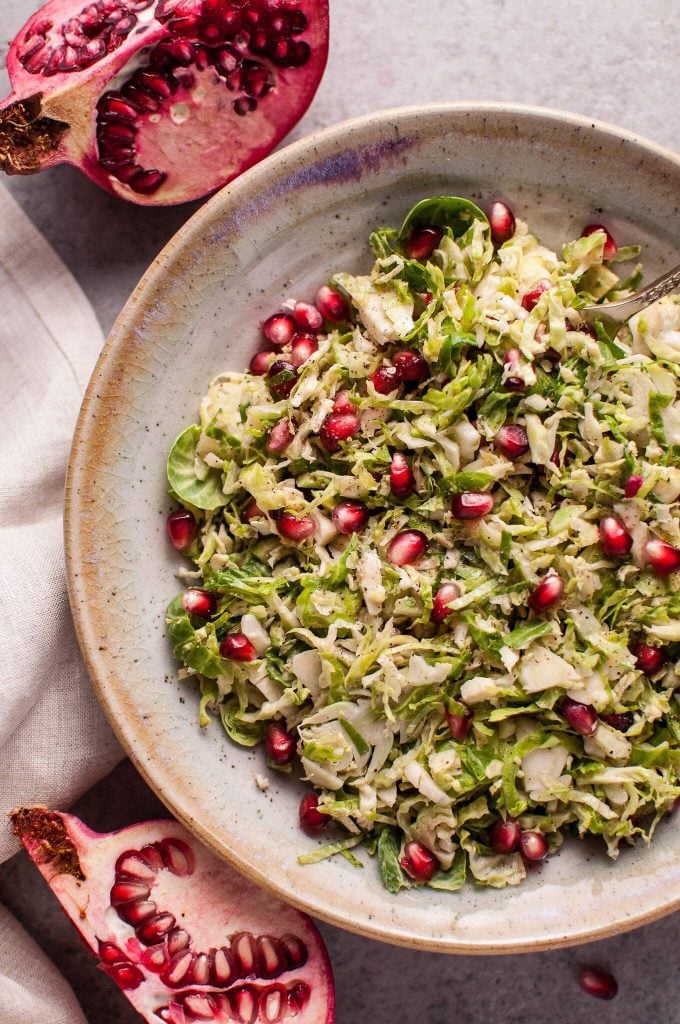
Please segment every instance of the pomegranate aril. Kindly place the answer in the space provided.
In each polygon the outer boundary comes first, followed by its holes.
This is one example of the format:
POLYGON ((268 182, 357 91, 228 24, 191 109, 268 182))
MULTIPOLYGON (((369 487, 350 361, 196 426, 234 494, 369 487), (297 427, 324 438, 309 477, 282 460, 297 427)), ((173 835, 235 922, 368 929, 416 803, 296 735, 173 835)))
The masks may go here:
POLYGON ((324 320, 334 323, 347 321, 349 317, 349 307, 345 298, 338 290, 326 285, 322 285, 317 292, 315 303, 324 320))
POLYGON ((548 846, 547 842, 542 834, 534 831, 523 831, 520 837, 520 850, 525 860, 535 862, 544 860, 547 856, 548 850, 548 846))
POLYGON ((253 519, 264 517, 264 513, 257 504, 256 499, 251 498, 247 503, 242 512, 242 518, 245 522, 249 522, 253 519))
POLYGON ((152 917, 157 913, 157 906, 155 902, 147 900, 139 900, 119 905, 116 909, 119 917, 129 924, 136 927, 152 917))
POLYGON ((473 724, 474 714, 470 709, 466 709, 463 716, 452 712, 446 711, 445 716, 452 738, 459 742, 463 742, 467 737, 473 724))
POLYGON ((265 747, 268 758, 275 764, 280 766, 289 764, 294 758, 296 751, 296 743, 295 739, 280 722, 268 722, 265 731, 265 747))
POLYGON ((300 11, 294 11, 290 13, 290 18, 289 31, 291 35, 298 35, 305 31, 308 25, 307 17, 300 11))
POLYGON ((233 102, 233 108, 237 115, 241 116, 245 116, 249 113, 252 113, 257 107, 257 100, 252 97, 242 96, 233 102))
POLYGON ((549 572, 531 592, 528 598, 528 602, 533 611, 539 614, 554 606, 562 597, 564 590, 564 583, 561 577, 555 572, 549 572))
POLYGON ((184 929, 176 928, 171 931, 166 940, 168 952, 171 957, 175 956, 179 952, 187 947, 190 942, 190 936, 184 929))
POLYGON ((353 411, 352 413, 331 413, 324 420, 319 431, 319 437, 323 447, 332 454, 338 451, 341 443, 348 440, 359 432, 361 425, 360 417, 353 411))
POLYGON ((259 972, 259 976, 266 979, 270 979, 276 977, 286 969, 286 965, 282 947, 278 939, 268 935, 258 937, 257 941, 259 972))
POLYGON ((318 797, 312 793, 303 797, 299 806, 299 821, 300 825, 305 832, 311 835, 316 835, 326 828, 330 820, 328 816, 318 810, 318 797))
POLYGON ((280 535, 289 540, 296 542, 301 542, 312 536, 316 531, 316 523, 310 516, 297 516, 289 512, 283 512, 276 516, 277 529, 280 535))
MULTIPOLYGON (((190 992, 183 997, 183 1008, 189 1015, 188 1019, 194 1021, 215 1021, 218 1005, 212 995, 205 993, 200 993, 190 992)), ((194 984, 202 984, 196 979, 194 979, 194 984)))
POLYGON ((613 558, 625 558, 631 551, 633 544, 633 538, 628 532, 620 518, 612 513, 601 518, 599 526, 599 535, 601 547, 606 555, 613 558))
POLYGON ((177 91, 178 84, 171 74, 163 74, 159 71, 141 70, 135 74, 134 79, 136 85, 153 96, 163 99, 167 99, 177 91))
POLYGON ((259 1007, 258 991, 253 985, 243 985, 231 990, 228 994, 228 998, 236 1020, 244 1024, 255 1024, 258 1015, 259 1007))
POLYGON ((150 887, 142 882, 124 881, 117 881, 112 888, 110 894, 111 905, 115 907, 128 902, 136 900, 147 900, 150 895, 150 887))
POLYGON ((137 938, 143 943, 147 945, 154 945, 158 943, 175 927, 176 921, 175 917, 169 912, 161 912, 150 919, 136 929, 137 938))
POLYGON ((431 621, 437 624, 441 624, 448 618, 453 615, 453 611, 448 607, 451 602, 457 599, 460 595, 460 589, 457 584, 450 582, 446 582, 441 584, 439 588, 434 596, 432 610, 430 616, 431 621))
POLYGON ((508 458, 512 460, 519 458, 528 452, 530 447, 528 437, 524 428, 516 424, 506 424, 499 430, 494 439, 495 446, 508 458))
POLYGON ((499 819, 492 827, 489 834, 490 846, 495 853, 505 855, 510 854, 516 851, 520 845, 521 833, 521 828, 516 820, 509 818, 505 820, 499 819))
MULTIPOLYGON (((513 348, 506 353, 503 360, 505 366, 509 367, 511 373, 519 370, 522 362, 522 355, 519 349, 513 348)), ((513 392, 520 392, 526 390, 527 385, 525 381, 521 376, 509 375, 504 379, 504 385, 505 389, 513 392)))
POLYGON ((453 496, 452 501, 452 512, 455 517, 460 520, 475 520, 484 517, 492 510, 494 501, 492 495, 481 492, 464 492, 453 496))
POLYGON ((190 846, 182 840, 174 837, 168 837, 159 841, 156 846, 161 856, 164 867, 177 876, 184 877, 190 876, 195 871, 195 856, 190 846))
POLYGON ((304 302, 296 302, 294 309, 294 317, 298 326, 302 331, 306 331, 314 334, 318 333, 322 330, 324 318, 319 310, 314 305, 304 302))
POLYGON ((634 716, 632 712, 622 712, 620 713, 612 713, 602 716, 604 721, 609 725, 620 731, 627 731, 632 725, 634 721, 634 716))
POLYGON ((197 523, 192 513, 187 510, 175 510, 168 515, 166 523, 167 532, 170 540, 174 548, 179 551, 184 551, 191 545, 197 536, 198 528, 197 523))
POLYGON ((308 961, 308 951, 306 945, 298 936, 288 933, 280 937, 280 941, 282 945, 287 961, 289 968, 296 970, 303 966, 308 961))
POLYGON ((122 963, 129 962, 129 957, 117 946, 114 943, 98 940, 98 952, 100 960, 104 963, 108 965, 116 963, 122 963))
POLYGON ((188 949, 179 952, 171 960, 164 971, 160 975, 160 980, 170 988, 181 988, 191 983, 193 979, 193 967, 197 956, 188 949))
POLYGON ((106 972, 118 985, 122 990, 131 990, 135 989, 145 980, 144 976, 137 966, 131 963, 119 963, 106 968, 106 972))
POLYGON ((391 461, 389 478, 391 491, 394 496, 400 499, 405 499, 414 491, 416 482, 414 474, 406 457, 401 452, 395 452, 392 456, 391 461))
POLYGON ((500 245, 507 241, 514 235, 515 231, 516 223, 514 215, 511 209, 507 204, 500 200, 496 200, 490 206, 488 210, 488 218, 490 226, 492 240, 496 245, 500 245))
POLYGON ((405 250, 407 257, 412 260, 422 261, 430 257, 440 243, 443 236, 443 231, 437 227, 417 227, 412 230, 406 243, 405 250))
POLYGON ((139 115, 139 110, 132 102, 123 98, 115 93, 108 93, 103 96, 98 103, 99 116, 105 121, 119 120, 128 121, 136 121, 139 115))
POLYGON ((401 381, 411 383, 418 383, 426 379, 430 373, 429 365, 421 354, 413 350, 400 350, 393 357, 393 362, 401 381))
POLYGON ((216 611, 217 604, 215 595, 205 590, 197 588, 189 588, 184 592, 182 601, 184 610, 191 615, 195 615, 202 618, 210 618, 216 611))
POLYGON ((382 395, 388 395, 394 393, 401 383, 401 378, 399 372, 395 366, 380 366, 373 374, 370 379, 376 392, 382 395))
POLYGON ((155 193, 161 186, 167 178, 166 173, 153 169, 155 170, 141 170, 131 177, 128 184, 136 193, 148 195, 155 193))
POLYGON ((579 983, 582 989, 588 994, 598 998, 608 1000, 614 998, 618 990, 618 985, 614 977, 608 973, 591 969, 585 969, 580 972, 579 979, 579 983))
POLYGON ((333 406, 333 412, 343 414, 356 414, 356 408, 351 399, 348 390, 342 390, 336 395, 333 406))
POLYGON ((309 1001, 311 994, 310 986, 305 982, 301 981, 293 984, 289 990, 288 997, 289 1008, 293 1016, 301 1013, 304 1009, 309 1001))
POLYGON ((288 344, 290 344, 297 333, 297 325, 295 319, 291 315, 284 313, 278 313, 271 316, 263 322, 262 327, 263 332, 268 341, 277 348, 281 348, 288 344))
POLYGON ((260 994, 260 1018, 267 1024, 276 1024, 284 1019, 287 1007, 287 991, 283 985, 270 985, 260 994))
POLYGON ((165 968, 169 960, 168 952, 165 944, 156 944, 143 951, 140 957, 140 962, 146 969, 152 973, 160 974, 165 968))
POLYGON ((104 122, 99 125, 97 134, 100 144, 104 143, 111 142, 115 145, 128 144, 135 141, 138 131, 136 125, 121 121, 122 122, 104 122))
POLYGON ((233 633, 224 637, 219 646, 219 650, 222 657, 226 659, 242 662, 251 662, 257 659, 257 653, 253 645, 247 637, 241 633, 233 633))
POLYGON ((161 103, 159 99, 146 92, 138 86, 134 85, 134 81, 125 85, 122 90, 123 95, 142 111, 148 113, 156 113, 160 108, 161 103))
POLYGON ((680 549, 658 538, 652 538, 644 545, 644 556, 647 564, 656 575, 665 576, 680 570, 680 549))
POLYGON ((563 700, 561 704, 561 712, 573 730, 580 735, 589 736, 594 733, 598 722, 598 717, 595 708, 591 705, 577 701, 567 696, 563 700))
POLYGON ((641 642, 637 642, 630 647, 636 658, 636 667, 641 671, 647 675, 652 675, 659 671, 664 664, 666 659, 666 654, 663 648, 649 645, 641 642))
POLYGON ((248 932, 243 932, 233 935, 231 941, 231 951, 239 970, 240 976, 245 977, 257 974, 259 971, 258 954, 256 942, 253 936, 248 932))
POLYGON ((231 951, 225 947, 221 947, 216 949, 211 949, 209 953, 210 969, 210 980, 213 985, 220 986, 224 986, 231 983, 238 975, 238 971, 231 951))
POLYGON ((521 303, 522 307, 529 312, 533 310, 541 297, 552 285, 551 281, 547 279, 542 279, 535 283, 530 290, 526 292, 522 298, 521 303))
POLYGON ((439 864, 436 857, 421 843, 417 841, 410 841, 405 844, 403 857, 399 860, 402 867, 410 877, 417 881, 427 882, 434 876, 439 868, 439 864))
POLYGON ((263 350, 254 354, 250 362, 249 368, 251 373, 258 376, 263 376, 267 375, 270 367, 275 358, 274 353, 269 350, 263 350))
POLYGON ((301 367, 318 349, 318 344, 315 338, 307 335, 301 335, 296 338, 291 347, 290 358, 291 363, 297 368, 301 367))
POLYGON ((209 983, 209 968, 210 967, 208 954, 204 953, 198 953, 193 969, 193 984, 198 985, 204 985, 209 983))
POLYGON ((291 363, 281 359, 277 359, 271 365, 268 371, 268 384, 272 397, 277 401, 283 400, 289 396, 297 382, 297 372, 295 366, 291 363))
POLYGON ((368 521, 369 515, 368 509, 362 502, 349 500, 338 504, 333 510, 331 516, 333 524, 339 533, 347 535, 359 532, 364 529, 368 521))
POLYGON ((276 453, 283 452, 290 444, 294 438, 295 434, 288 419, 282 419, 275 424, 272 428, 266 443, 266 450, 270 453, 276 453))
POLYGON ((624 496, 627 498, 635 497, 644 483, 644 478, 640 475, 631 475, 626 481, 624 487, 624 496))
POLYGON ((118 857, 115 866, 115 872, 117 877, 131 878, 147 882, 155 881, 157 872, 163 864, 158 856, 156 861, 139 851, 130 850, 125 852, 118 857))
POLYGON ((419 560, 426 552, 428 545, 427 537, 419 530, 406 530, 397 534, 390 543, 387 549, 387 559, 394 564, 400 566, 411 564, 419 560))
POLYGON ((605 226, 597 224, 589 224, 583 229, 581 237, 587 237, 598 231, 604 232, 606 239, 603 251, 603 259, 608 262, 615 257, 618 251, 618 246, 613 236, 605 226))

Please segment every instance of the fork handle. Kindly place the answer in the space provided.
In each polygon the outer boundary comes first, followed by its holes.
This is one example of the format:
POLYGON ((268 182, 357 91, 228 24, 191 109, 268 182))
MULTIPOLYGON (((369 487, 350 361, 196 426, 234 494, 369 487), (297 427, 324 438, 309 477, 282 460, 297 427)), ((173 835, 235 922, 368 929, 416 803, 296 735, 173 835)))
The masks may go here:
POLYGON ((587 319, 591 316, 604 315, 622 324, 638 312, 674 291, 680 291, 680 266, 677 266, 659 277, 644 288, 628 298, 600 306, 586 306, 581 312, 587 319))

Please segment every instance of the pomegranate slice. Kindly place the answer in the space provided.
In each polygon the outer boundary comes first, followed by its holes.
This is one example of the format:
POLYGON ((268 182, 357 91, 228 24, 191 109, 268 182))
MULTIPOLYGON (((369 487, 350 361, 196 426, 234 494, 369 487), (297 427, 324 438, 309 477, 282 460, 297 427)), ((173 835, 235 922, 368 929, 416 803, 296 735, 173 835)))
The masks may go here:
POLYGON ((314 96, 325 67, 328 45, 328 0, 172 0, 50 0, 22 28, 9 49, 7 65, 13 92, 0 105, 0 167, 9 173, 32 173, 59 163, 72 163, 105 190, 142 205, 167 205, 204 196, 264 157, 303 115, 314 96))
POLYGON ((147 1024, 205 1021, 290 1021, 296 1024, 333 1024, 335 1018, 333 978, 325 949, 316 929, 308 918, 263 892, 202 846, 177 823, 171 820, 140 823, 110 834, 97 834, 72 815, 37 807, 14 810, 11 815, 14 830, 102 969, 115 981, 147 1024), (143 888, 151 892, 161 911, 138 925, 122 910, 144 902, 143 888), (144 879, 126 874, 123 868, 144 873, 144 879), (131 901, 119 905, 116 896, 131 895, 131 901))

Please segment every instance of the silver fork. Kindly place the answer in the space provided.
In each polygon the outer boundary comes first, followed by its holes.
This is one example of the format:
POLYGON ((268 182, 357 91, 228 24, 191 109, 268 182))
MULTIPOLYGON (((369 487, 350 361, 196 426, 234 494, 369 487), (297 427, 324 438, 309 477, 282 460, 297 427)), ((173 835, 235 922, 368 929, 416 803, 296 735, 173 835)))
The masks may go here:
POLYGON ((612 338, 618 331, 632 316, 648 306, 674 291, 680 291, 680 266, 676 266, 636 293, 622 300, 601 305, 586 305, 580 311, 582 317, 589 323, 593 324, 600 320, 612 338))

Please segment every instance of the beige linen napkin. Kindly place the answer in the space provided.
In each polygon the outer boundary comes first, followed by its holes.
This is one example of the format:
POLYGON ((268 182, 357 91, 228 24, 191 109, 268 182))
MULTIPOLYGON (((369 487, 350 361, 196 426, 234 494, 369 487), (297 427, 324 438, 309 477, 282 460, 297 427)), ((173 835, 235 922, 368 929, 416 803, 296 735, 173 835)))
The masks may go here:
MULTIPOLYGON (((2 576, 0 599, 0 862, 19 848, 4 815, 15 805, 37 803, 64 808, 105 773, 123 756, 96 701, 79 654, 66 597, 62 529, 62 505, 65 468, 81 397, 102 343, 101 330, 86 297, 52 249, 6 191, 0 185, 0 359, 2 387, 0 410, 0 561, 2 576)), ((84 1020, 68 987, 10 915, 0 907, 0 1020, 5 1024, 80 1024, 84 1020), (46 1016, 44 998, 49 994, 50 1012, 46 1016)))

